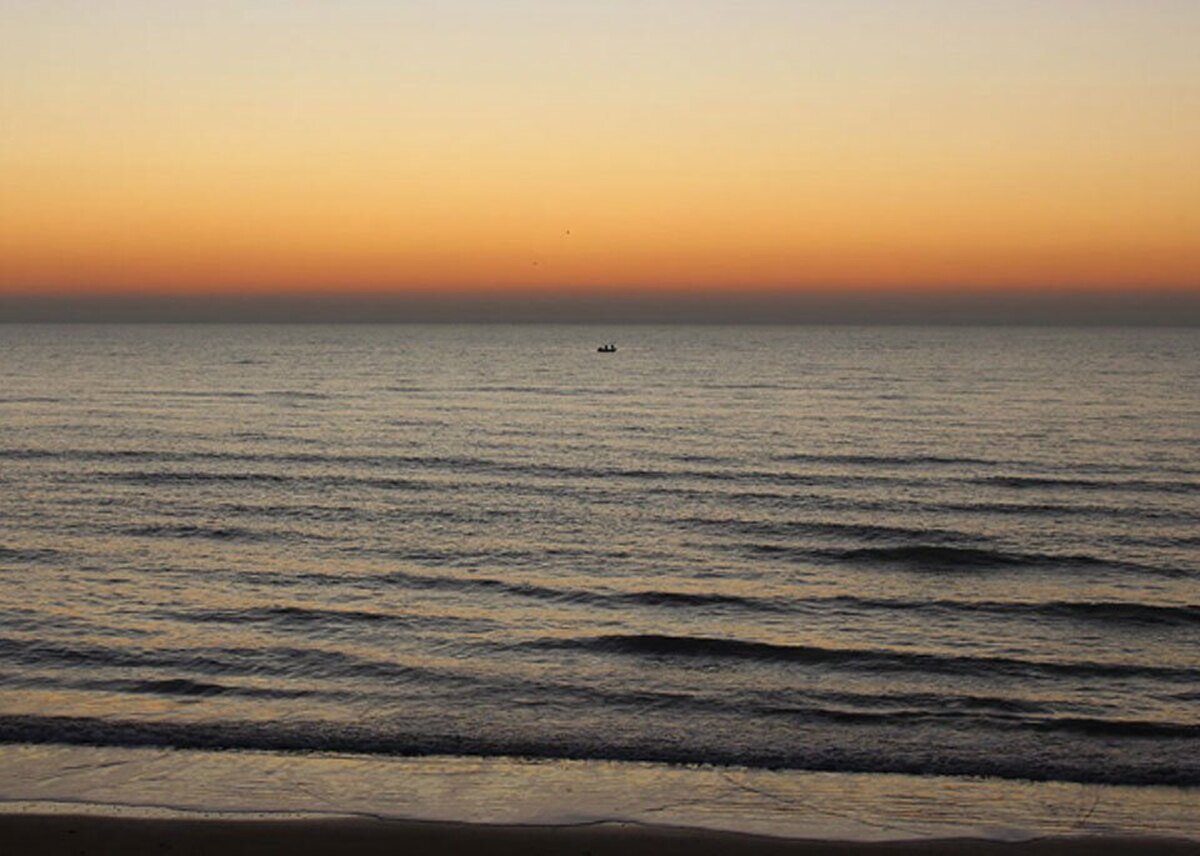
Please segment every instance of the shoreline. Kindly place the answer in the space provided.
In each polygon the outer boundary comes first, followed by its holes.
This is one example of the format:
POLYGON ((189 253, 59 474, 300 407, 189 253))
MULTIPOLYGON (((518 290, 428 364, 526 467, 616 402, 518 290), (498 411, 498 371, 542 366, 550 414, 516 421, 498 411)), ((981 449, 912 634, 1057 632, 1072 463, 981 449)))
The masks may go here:
POLYGON ((353 817, 286 819, 239 819, 203 817, 133 818, 90 814, 0 813, 0 838, 14 854, 36 853, 45 856, 169 851, 193 854, 219 853, 225 856, 266 853, 318 854, 336 852, 368 856, 387 853, 473 854, 504 856, 572 853, 593 856, 638 856, 654 854, 761 856, 919 856, 1004 856, 1108 856, 1152 852, 1166 856, 1198 856, 1200 841, 1176 838, 1097 836, 1053 836, 1018 842, 963 838, 868 842, 790 838, 624 822, 600 822, 570 825, 507 825, 353 817))
POLYGON ((0 747, 0 816, 88 816, 131 821, 296 822, 355 818, 382 823, 461 824, 473 828, 562 828, 609 827, 680 829, 775 839, 860 843, 950 840, 979 840, 1014 843, 1043 839, 1156 838, 1200 842, 1200 791, 1163 787, 1085 786, 946 777, 788 772, 607 762, 555 762, 526 759, 453 756, 386 758, 342 755, 61 746, 19 744, 0 747))

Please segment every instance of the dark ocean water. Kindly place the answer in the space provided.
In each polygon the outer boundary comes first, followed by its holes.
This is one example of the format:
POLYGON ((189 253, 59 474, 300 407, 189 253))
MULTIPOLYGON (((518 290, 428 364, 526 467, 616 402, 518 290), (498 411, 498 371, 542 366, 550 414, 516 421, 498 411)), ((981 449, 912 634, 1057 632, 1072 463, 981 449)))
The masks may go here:
POLYGON ((41 326, 0 326, 0 742, 643 760, 791 769, 977 775, 1087 782, 1200 786, 1200 332, 1193 330, 1080 330, 770 328, 41 326), (621 351, 597 355, 596 344, 612 338, 621 351))

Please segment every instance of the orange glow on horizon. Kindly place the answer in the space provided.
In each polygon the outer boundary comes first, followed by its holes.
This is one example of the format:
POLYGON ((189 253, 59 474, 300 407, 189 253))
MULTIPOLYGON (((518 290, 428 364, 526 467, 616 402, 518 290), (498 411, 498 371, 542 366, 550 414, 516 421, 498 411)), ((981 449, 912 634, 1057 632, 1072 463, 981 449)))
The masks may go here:
POLYGON ((191 10, 190 30, 142 0, 120 0, 94 21, 72 21, 51 10, 0 13, 15 48, 0 59, 0 119, 0 293, 133 294, 392 292, 518 293, 587 291, 1129 289, 1200 291, 1200 66, 1184 34, 1200 13, 1151 14, 1130 3, 1097 4, 1088 23, 1055 10, 971 13, 937 1, 921 16, 899 19, 887 4, 861 0, 841 10, 752 4, 737 15, 718 2, 679 20, 666 3, 563 9, 531 0, 515 4, 531 15, 514 21, 480 4, 478 31, 439 13, 387 10, 387 4, 352 3, 352 14, 271 10, 259 3, 238 28, 209 12, 191 10))

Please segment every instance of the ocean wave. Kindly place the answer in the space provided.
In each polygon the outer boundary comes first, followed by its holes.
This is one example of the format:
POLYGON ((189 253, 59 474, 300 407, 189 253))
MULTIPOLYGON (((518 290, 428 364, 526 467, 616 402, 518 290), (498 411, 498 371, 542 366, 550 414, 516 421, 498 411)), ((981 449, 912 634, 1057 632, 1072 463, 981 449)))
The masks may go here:
POLYGON ((1094 569, 1108 569, 1167 576, 1186 576, 1192 572, 1186 568, 1154 565, 1145 563, 1078 553, 1035 553, 986 548, 935 544, 911 544, 827 551, 819 551, 824 555, 840 561, 883 563, 943 571, 961 569, 965 570, 991 568, 1094 569))
POLYGON ((990 611, 1006 613, 1038 614, 1068 617, 1074 619, 1094 620, 1112 623, 1175 626, 1192 626, 1200 624, 1200 605, 1166 605, 1110 601, 1051 601, 1043 603, 984 603, 981 608, 990 611))
MULTIPOLYGON (((1200 625, 1200 604, 1160 604, 1131 601, 1085 600, 1011 601, 932 598, 925 600, 848 595, 810 596, 777 593, 752 596, 710 590, 701 592, 666 589, 604 590, 530 583, 478 575, 427 574, 393 570, 386 573, 349 576, 309 571, 289 573, 256 570, 251 572, 233 571, 210 571, 209 576, 221 574, 232 583, 246 582, 288 589, 309 586, 339 586, 371 589, 395 585, 421 590, 496 594, 538 600, 566 606, 591 606, 614 609, 633 607, 674 610, 730 609, 751 614, 796 615, 818 615, 830 612, 852 616, 881 612, 922 612, 980 617, 1067 621, 1151 627, 1192 627, 1200 625)), ((292 606, 287 604, 270 607, 180 611, 169 612, 165 617, 189 621, 239 622, 268 621, 299 622, 412 622, 412 617, 371 611, 292 606)), ((452 557, 437 555, 432 557, 437 563, 448 563, 452 557)))
POLYGON ((813 535, 871 541, 925 538, 956 542, 967 542, 980 539, 979 535, 958 530, 924 527, 891 525, 875 523, 860 523, 826 520, 788 520, 784 521, 725 517, 686 517, 677 519, 677 523, 688 528, 710 529, 715 531, 749 535, 777 537, 793 537, 813 535))
POLYGON ((1200 482, 1194 481, 1133 479, 1089 479, 1062 477, 1005 475, 1006 476, 987 476, 968 479, 969 482, 981 485, 1017 489, 1041 489, 1045 488, 1093 491, 1116 491, 1190 493, 1200 492, 1200 482))
POLYGON ((821 721, 851 723, 868 726, 896 726, 911 727, 925 723, 943 726, 976 728, 982 730, 1033 730, 1045 732, 1067 732, 1090 737, 1122 737, 1200 739, 1200 725, 1188 723, 1054 716, 1042 718, 1016 715, 965 713, 960 711, 898 708, 878 711, 796 706, 771 709, 771 713, 798 717, 806 721, 821 721))
POLYGON ((257 624, 292 625, 306 629, 321 630, 359 625, 389 625, 412 629, 447 631, 481 632, 498 626, 493 620, 477 617, 468 618, 443 614, 397 614, 371 610, 281 605, 237 608, 172 610, 156 613, 154 617, 199 624, 220 623, 244 626, 257 624))
MULTIPOLYGON (((71 448, 63 449, 11 448, 0 450, 0 458, 75 461, 142 461, 150 463, 224 463, 241 464, 260 468, 272 465, 305 464, 367 468, 434 470, 501 475, 538 479, 559 479, 590 481, 622 480, 640 482, 675 480, 721 483, 743 483, 800 486, 883 484, 906 485, 929 484, 929 480, 883 474, 804 473, 762 470, 696 468, 672 469, 648 466, 588 466, 556 463, 544 460, 518 461, 463 455, 380 453, 365 455, 262 450, 254 452, 204 449, 182 451, 176 450, 71 448)), ((194 480, 217 479, 225 475, 225 471, 169 471, 97 474, 101 476, 137 478, 150 482, 161 474, 163 480, 189 478, 194 480)), ((303 476, 259 469, 257 473, 232 472, 230 477, 244 476, 258 480, 303 476)), ((353 473, 324 473, 327 477, 356 481, 353 473)))
POLYGON ((942 570, 946 569, 986 567, 1016 567, 1052 565, 1102 567, 1109 563, 1099 558, 1086 555, 1061 555, 1037 553, 1024 553, 979 547, 921 543, 815 551, 823 555, 842 560, 926 566, 942 570))
MULTIPOLYGON (((615 634, 588 637, 544 638, 515 643, 458 640, 454 644, 461 652, 474 651, 473 656, 507 653, 520 650, 569 651, 678 660, 730 660, 764 664, 783 663, 873 674, 899 673, 942 674, 976 678, 1116 678, 1192 684, 1200 679, 1200 670, 1149 664, 1035 660, 982 655, 960 655, 873 649, 831 648, 705 637, 646 634, 615 634)), ((216 676, 269 677, 314 681, 356 679, 426 686, 454 684, 482 691, 481 678, 460 671, 361 655, 329 648, 299 645, 168 648, 58 641, 37 641, 0 636, 0 654, 8 663, 43 668, 150 670, 168 674, 140 676, 139 680, 173 680, 181 676, 216 676)), ((499 693, 499 697, 524 690, 537 691, 525 679, 499 693)), ((299 610, 288 610, 288 620, 313 621, 322 618, 299 610)))
POLYGON ((968 572, 992 569, 1108 569, 1167 576, 1185 576, 1192 573, 1185 568, 1158 566, 1084 554, 1032 553, 982 547, 931 543, 884 545, 880 546, 836 548, 812 547, 775 543, 749 542, 731 546, 747 552, 808 561, 822 561, 854 565, 884 565, 912 570, 944 572, 968 572))
POLYGON ((408 572, 390 572, 384 579, 419 588, 434 588, 467 591, 482 591, 497 592, 549 601, 566 605, 586 605, 616 608, 638 606, 674 609, 726 607, 753 612, 774 613, 784 612, 799 605, 797 601, 785 598, 765 596, 757 597, 710 591, 699 592, 664 589, 602 590, 550 586, 510 581, 487 577, 474 577, 421 575, 408 572))
POLYGON ((844 607, 853 612, 862 610, 950 612, 971 615, 989 614, 993 615, 1040 618, 1060 618, 1078 621, 1133 625, 1187 627, 1200 625, 1200 604, 1155 604, 1115 601, 972 601, 939 599, 909 600, 847 596, 834 596, 822 599, 810 599, 804 602, 815 607, 829 606, 844 607))
POLYGON ((6 685, 28 689, 65 689, 114 694, 150 695, 196 699, 224 696, 232 696, 250 699, 296 699, 316 696, 333 697, 347 695, 335 691, 300 688, 261 686, 211 682, 182 677, 137 679, 123 678, 95 678, 61 675, 37 674, 9 674, 3 676, 6 685))
POLYGON ((168 524, 164 523, 129 527, 122 530, 122 534, 135 537, 159 537, 187 539, 192 538, 226 541, 262 541, 272 539, 270 534, 233 526, 203 526, 192 524, 168 524))
POLYGON ((952 502, 940 501, 919 504, 918 509, 930 511, 985 515, 1024 516, 1043 518, 1048 515, 1057 516, 1104 518, 1114 517, 1153 520, 1194 521, 1195 515, 1188 512, 1166 508, 1155 508, 1142 502, 1130 504, 1105 504, 1074 502, 990 502, 986 501, 964 502, 952 502))
POLYGON ((1163 737, 1163 748, 1152 754, 1082 758, 1065 748, 1043 744, 1040 754, 1028 746, 990 755, 977 751, 973 742, 963 747, 929 742, 893 743, 886 753, 872 741, 856 746, 836 723, 826 738, 773 747, 691 744, 675 735, 651 740, 630 735, 617 741, 545 730, 537 737, 458 733, 448 730, 429 732, 371 729, 358 724, 305 721, 242 721, 202 722, 138 721, 64 716, 0 715, 0 743, 55 744, 127 747, 169 747, 178 749, 353 753, 365 755, 511 757, 697 764, 772 769, 925 775, 984 776, 1045 781, 1186 787, 1200 785, 1200 767, 1181 753, 1190 738, 1163 737))
MULTIPOLYGON (((1200 481, 1129 479, 1081 479, 1023 476, 949 477, 933 473, 917 476, 911 469, 903 475, 884 472, 804 472, 689 466, 679 468, 652 466, 586 466, 545 461, 514 461, 473 456, 380 454, 327 454, 293 451, 240 452, 207 450, 86 449, 0 449, 0 459, 171 465, 238 465, 234 468, 193 466, 185 468, 124 469, 86 473, 86 479, 148 485, 190 483, 249 482, 378 488, 431 489, 414 476, 423 472, 479 475, 515 479, 526 488, 558 489, 564 483, 612 489, 640 485, 643 491, 663 485, 669 491, 722 497, 738 486, 774 487, 790 491, 806 488, 827 488, 835 491, 869 488, 946 488, 953 485, 985 485, 1019 489, 1062 488, 1077 493, 1191 494, 1200 491, 1200 481)), ((931 502, 914 504, 919 509, 1005 514, 1057 514, 1090 515, 1106 513, 1103 507, 1075 502, 1045 503, 931 502)), ((1180 517, 1172 510, 1113 506, 1113 513, 1135 517, 1180 517)), ((874 502, 867 496, 853 496, 843 507, 870 511, 874 502)), ((700 464, 700 460, 667 456, 678 464, 700 464)), ((522 485, 510 482, 511 490, 522 485)))
POLYGON ((1067 731, 1091 737, 1177 738, 1191 740, 1200 739, 1200 724, 1167 722, 1140 720, 1105 719, 1089 717, 1053 717, 1022 723, 1022 727, 1030 728, 1042 731, 1067 731))
MULTIPOLYGON (((711 694, 700 688, 693 692, 644 689, 624 689, 542 680, 527 680, 498 676, 459 676, 449 681, 496 698, 520 694, 528 705, 546 705, 591 711, 621 709, 639 713, 672 711, 689 716, 708 713, 739 716, 744 722, 782 720, 794 725, 830 722, 876 727, 910 727, 924 724, 966 729, 1068 732, 1091 737, 1200 738, 1200 723, 1061 715, 1051 705, 1020 699, 964 694, 889 692, 874 694, 834 691, 747 690, 736 695, 711 694)), ((381 688, 334 689, 327 686, 290 686, 229 683, 183 677, 139 678, 89 677, 84 674, 43 674, 3 674, 6 685, 25 688, 51 688, 192 698, 231 696, 262 699, 335 698, 386 703, 391 699, 381 688)))
POLYGON ((104 667, 130 669, 157 669, 179 674, 302 677, 310 679, 373 678, 406 681, 438 678, 439 674, 420 666, 364 657, 325 648, 280 645, 257 647, 246 646, 181 648, 119 646, 82 642, 71 642, 0 637, 0 655, 10 662, 36 666, 104 667))
POLYGON ((103 481, 146 485, 151 486, 159 485, 232 482, 241 483, 263 483, 282 484, 295 483, 301 479, 288 474, 272 472, 234 471, 189 471, 130 471, 93 474, 92 478, 103 481))
POLYGON ((67 556, 60 550, 42 547, 12 547, 0 546, 0 561, 40 564, 61 561, 67 556))
MULTIPOLYGON (((1120 463, 1109 461, 1074 461, 1054 462, 1009 458, 989 458, 965 455, 944 455, 929 453, 894 454, 808 453, 791 453, 772 456, 770 460, 781 463, 814 463, 856 465, 868 467, 890 466, 899 468, 929 466, 988 468, 1005 468, 1030 471, 1047 470, 1069 474, 1085 473, 1110 476, 1116 473, 1132 474, 1139 473, 1200 475, 1200 470, 1191 467, 1175 465, 1167 466, 1157 463, 1120 463)), ((999 476, 1003 480, 1014 478, 1020 483, 1047 481, 1058 484, 1065 476, 1051 475, 999 476)))
POLYGON ((611 634, 598 636, 542 639, 523 643, 524 647, 552 650, 569 650, 679 659, 727 659, 766 663, 779 662, 831 666, 869 672, 919 672, 975 676, 1029 677, 1044 676, 1143 678, 1170 681, 1200 681, 1200 669, 1193 669, 1145 664, 1039 660, 983 655, 957 655, 878 649, 830 648, 806 645, 791 645, 723 638, 653 634, 611 634))
POLYGON ((872 466, 896 466, 900 467, 938 465, 1009 466, 1018 466, 1025 462, 1013 461, 1004 461, 967 456, 951 456, 931 454, 882 455, 833 453, 791 453, 773 456, 771 460, 782 463, 824 463, 872 466))
POLYGON ((219 684, 196 681, 184 678, 166 678, 168 679, 114 682, 113 688, 127 692, 164 695, 203 696, 219 695, 229 692, 230 688, 219 684))
MULTIPOLYGON (((251 452, 222 449, 60 448, 11 446, 0 448, 0 458, 49 457, 71 460, 140 456, 163 460, 210 459, 214 460, 323 461, 334 463, 405 463, 438 466, 489 466, 507 463, 474 456, 434 454, 403 454, 382 451, 366 454, 341 452, 305 453, 259 449, 251 452)), ((963 475, 964 481, 1015 487, 1059 486, 1088 488, 1113 486, 1154 487, 1158 485, 1196 487, 1194 482, 1176 479, 1111 479, 1114 473, 1200 474, 1200 469, 1173 464, 1072 462, 1059 465, 1062 473, 963 475), (1082 472, 1111 478, 1078 478, 1082 472)), ((1045 468, 1045 464, 1024 460, 929 454, 891 454, 787 453, 767 457, 771 463, 834 464, 870 467, 889 466, 901 467, 951 465, 1027 469, 1045 468)), ((263 391, 179 392, 183 396, 325 400, 336 396, 312 391, 267 390, 263 391)), ((714 464, 746 463, 726 455, 665 452, 665 458, 687 463, 714 464)), ((719 476, 740 475, 750 478, 766 475, 809 475, 790 471, 743 468, 735 470, 699 471, 719 476)), ((295 443, 302 439, 253 432, 240 435, 252 439, 275 439, 295 443)), ((43 397, 0 398, 0 402, 36 402, 55 403, 62 399, 43 397)), ((583 473, 594 468, 566 467, 583 473)), ((856 471, 853 478, 860 478, 864 473, 856 471)))
MULTIPOLYGON (((336 397, 330 394, 305 390, 273 389, 260 390, 230 389, 191 390, 183 389, 152 389, 138 390, 129 390, 128 394, 141 397, 169 399, 173 398, 196 399, 253 399, 258 398, 284 400, 329 400, 336 397)), ((246 365, 259 364, 255 361, 239 361, 235 364, 246 365)))
POLYGON ((787 607, 768 598, 756 598, 712 592, 689 592, 665 590, 601 591, 501 580, 493 577, 433 575, 425 575, 408 572, 394 571, 379 578, 414 588, 438 589, 464 591, 496 592, 566 604, 580 604, 616 607, 631 605, 658 607, 699 607, 728 606, 757 611, 776 612, 787 607))
POLYGON ((813 613, 833 607, 853 613, 865 611, 923 611, 1042 618, 1057 618, 1112 623, 1183 627, 1200 624, 1200 605, 1188 604, 1168 605, 1113 601, 1057 601, 1037 602, 973 601, 937 599, 919 601, 842 595, 826 597, 748 596, 716 592, 689 592, 666 590, 600 591, 512 582, 495 578, 422 575, 405 572, 390 572, 383 579, 420 588, 435 588, 468 591, 483 590, 562 603, 618 607, 629 605, 674 608, 728 607, 750 612, 769 613, 813 613))

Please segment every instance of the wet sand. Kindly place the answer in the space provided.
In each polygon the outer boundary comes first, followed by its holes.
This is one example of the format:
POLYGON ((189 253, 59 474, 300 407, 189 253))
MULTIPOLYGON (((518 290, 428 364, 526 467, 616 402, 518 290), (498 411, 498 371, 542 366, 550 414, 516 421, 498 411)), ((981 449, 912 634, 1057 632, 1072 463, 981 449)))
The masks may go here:
POLYGON ((471 854, 475 856, 539 856, 543 854, 575 854, 579 856, 699 856, 773 854, 804 856, 937 856, 1085 856, 1155 853, 1159 856, 1200 856, 1200 842, 1174 839, 1080 837, 1048 838, 1016 843, 964 839, 876 843, 795 840, 708 831, 622 824, 594 824, 583 826, 496 826, 352 818, 311 820, 139 819, 86 816, 16 814, 0 816, 0 850, 13 856, 85 856, 152 853, 189 854, 338 854, 342 856, 372 856, 376 854, 471 854))

